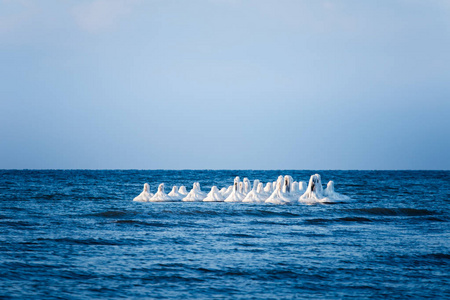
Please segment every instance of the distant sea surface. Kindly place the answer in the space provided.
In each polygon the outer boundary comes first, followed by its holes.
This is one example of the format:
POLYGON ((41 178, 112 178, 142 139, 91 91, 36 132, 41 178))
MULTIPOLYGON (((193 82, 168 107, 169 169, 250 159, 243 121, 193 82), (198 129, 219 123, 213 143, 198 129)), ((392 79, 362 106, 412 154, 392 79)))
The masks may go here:
POLYGON ((124 170, 102 171, 76 170, 20 171, 2 170, 0 174, 0 299, 216 299, 274 299, 385 298, 394 299, 421 298, 450 299, 450 171, 217 171, 142 171, 124 170), (264 183, 276 180, 279 175, 291 175, 297 181, 306 181, 315 173, 321 174, 324 187, 329 180, 334 180, 336 191, 351 197, 350 201, 333 204, 305 205, 280 205, 233 203, 141 203, 132 201, 142 190, 147 181, 154 193, 158 184, 165 182, 167 194, 172 185, 185 185, 189 192, 194 181, 199 181, 203 191, 208 192, 213 184, 220 188, 231 185, 235 176, 259 179, 264 183))

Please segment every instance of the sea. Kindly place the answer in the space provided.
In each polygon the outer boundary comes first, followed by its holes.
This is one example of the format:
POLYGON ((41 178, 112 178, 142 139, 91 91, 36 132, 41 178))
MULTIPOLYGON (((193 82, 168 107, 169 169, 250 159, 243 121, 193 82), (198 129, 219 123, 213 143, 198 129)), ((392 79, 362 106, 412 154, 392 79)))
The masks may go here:
POLYGON ((0 170, 0 299, 381 299, 450 299, 450 171, 409 171, 225 170, 0 170), (279 175, 290 175, 297 181, 307 181, 315 173, 321 174, 323 186, 330 180, 334 180, 336 192, 349 196, 350 200, 333 203, 308 205, 301 203, 294 205, 188 202, 139 203, 131 200, 142 192, 144 183, 149 183, 154 194, 159 183, 165 183, 167 194, 172 185, 185 185, 189 191, 195 181, 200 182, 202 190, 208 192, 214 184, 219 188, 231 186, 235 177, 257 179, 264 183, 275 181, 279 175))

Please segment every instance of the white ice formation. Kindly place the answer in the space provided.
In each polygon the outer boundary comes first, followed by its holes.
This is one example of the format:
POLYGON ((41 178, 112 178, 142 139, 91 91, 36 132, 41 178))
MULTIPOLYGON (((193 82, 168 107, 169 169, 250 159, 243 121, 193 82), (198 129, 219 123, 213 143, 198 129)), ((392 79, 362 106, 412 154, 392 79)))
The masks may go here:
POLYGON ((228 188, 224 187, 223 188, 219 190, 219 192, 224 198, 227 191, 227 189, 228 188))
POLYGON ((161 183, 158 187, 158 191, 150 198, 149 202, 161 202, 172 201, 172 198, 164 192, 164 183, 161 183))
POLYGON ((305 181, 300 181, 299 184, 299 190, 301 194, 305 193, 308 185, 307 184, 305 181))
POLYGON ((226 198, 232 193, 234 186, 232 185, 230 186, 229 186, 223 194, 224 198, 226 198))
POLYGON ((195 182, 192 189, 187 195, 187 196, 182 199, 182 201, 189 202, 204 201, 202 200, 206 198, 206 194, 205 193, 201 191, 200 184, 199 182, 195 182))
POLYGON ((225 198, 223 196, 219 191, 217 187, 215 186, 213 186, 205 199, 202 200, 205 202, 223 202, 225 198))
POLYGON ((142 202, 148 202, 153 195, 154 194, 150 193, 150 187, 148 183, 145 183, 144 186, 143 191, 138 196, 133 199, 133 201, 142 202))
POLYGON ((326 189, 323 189, 320 174, 315 174, 310 177, 308 186, 305 181, 294 181, 293 177, 287 175, 278 177, 276 181, 268 181, 265 186, 258 180, 253 181, 253 187, 248 178, 244 178, 242 182, 236 177, 232 186, 226 186, 219 190, 217 186, 213 186, 208 194, 202 191, 199 182, 195 182, 191 191, 188 194, 184 185, 178 189, 176 185, 168 195, 164 191, 164 184, 159 185, 157 193, 154 194, 150 193, 150 187, 148 183, 144 184, 144 191, 132 200, 138 202, 167 202, 171 201, 198 202, 233 202, 256 203, 279 204, 293 204, 302 203, 309 204, 320 203, 324 204, 331 203, 335 201, 342 201, 350 199, 348 196, 337 193, 334 189, 334 181, 329 181, 326 189))
POLYGON ((242 188, 242 182, 239 181, 239 177, 237 177, 234 179, 234 183, 232 191, 228 197, 223 201, 226 202, 242 202, 243 198, 244 200, 244 196, 240 191, 240 185, 242 188))
POLYGON ((186 196, 188 193, 185 186, 183 185, 181 186, 180 187, 178 191, 179 194, 186 196))
POLYGON ((335 192, 334 187, 334 183, 333 181, 329 181, 326 188, 323 193, 326 198, 330 200, 348 200, 351 198, 349 197, 335 192))
POLYGON ((253 188, 246 196, 243 200, 242 202, 249 203, 262 203, 265 201, 266 197, 266 195, 261 193, 262 191, 262 183, 259 182, 259 180, 255 180, 253 184, 253 188))
POLYGON ((264 188, 264 191, 265 193, 270 195, 273 190, 272 187, 272 183, 270 182, 268 182, 264 188))
POLYGON ((291 176, 287 175, 285 176, 284 177, 284 182, 283 187, 282 189, 283 193, 289 193, 291 192, 291 188, 293 180, 293 178, 291 176))
POLYGON ((297 181, 295 181, 292 183, 291 190, 291 197, 294 198, 298 199, 301 194, 300 195, 299 184, 297 181))
POLYGON ((283 179, 281 175, 277 181, 276 189, 273 192, 268 199, 265 200, 265 203, 278 204, 289 204, 291 201, 290 197, 284 192, 281 190, 284 188, 283 183, 283 179))
POLYGON ((243 194, 246 195, 250 192, 251 188, 251 184, 248 178, 244 178, 243 181, 243 194))
POLYGON ((168 195, 170 196, 173 201, 179 201, 186 196, 184 195, 179 193, 178 190, 177 186, 173 186, 172 190, 168 195))
POLYGON ((243 182, 239 182, 239 192, 240 194, 244 194, 244 187, 243 182))
POLYGON ((321 181, 321 178, 319 174, 315 174, 310 177, 309 183, 306 191, 299 199, 300 202, 315 202, 322 201, 324 200, 323 189, 321 181))

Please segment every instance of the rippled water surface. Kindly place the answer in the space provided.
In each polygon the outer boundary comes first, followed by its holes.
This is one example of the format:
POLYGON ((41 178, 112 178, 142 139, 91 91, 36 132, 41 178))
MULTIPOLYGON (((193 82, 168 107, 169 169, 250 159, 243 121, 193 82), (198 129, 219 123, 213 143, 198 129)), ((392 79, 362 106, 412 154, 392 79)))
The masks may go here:
POLYGON ((214 185, 221 187, 231 185, 235 176, 259 179, 263 182, 276 180, 278 175, 287 174, 306 182, 315 171, 78 171, 0 171, 0 298, 13 299, 53 298, 72 299, 103 298, 237 299, 356 298, 450 298, 450 232, 449 228, 450 172, 434 171, 319 171, 323 181, 335 180, 336 191, 352 197, 351 201, 329 205, 308 205, 280 206, 264 204, 224 203, 138 203, 131 200, 142 191, 143 183, 149 182, 153 193, 158 183, 165 182, 167 187, 184 184, 190 189, 194 181, 199 181, 206 192, 214 185))

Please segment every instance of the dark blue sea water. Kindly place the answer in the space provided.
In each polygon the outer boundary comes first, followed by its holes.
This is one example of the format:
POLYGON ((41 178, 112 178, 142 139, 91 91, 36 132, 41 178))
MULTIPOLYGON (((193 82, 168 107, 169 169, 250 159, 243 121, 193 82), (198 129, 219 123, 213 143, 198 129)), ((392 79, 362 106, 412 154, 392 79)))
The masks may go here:
POLYGON ((450 298, 450 172, 438 171, 151 171, 104 171, 61 170, 57 171, 0 171, 0 299, 82 299, 95 298, 218 299, 389 298, 450 298), (157 184, 192 186, 193 181, 199 181, 205 192, 213 185, 220 187, 231 185, 235 176, 271 181, 284 173, 304 182, 316 172, 322 175, 322 181, 335 180, 337 192, 351 196, 351 201, 336 204, 281 206, 262 204, 228 203, 138 203, 131 200, 142 191, 143 183, 149 182, 154 193, 157 184))

